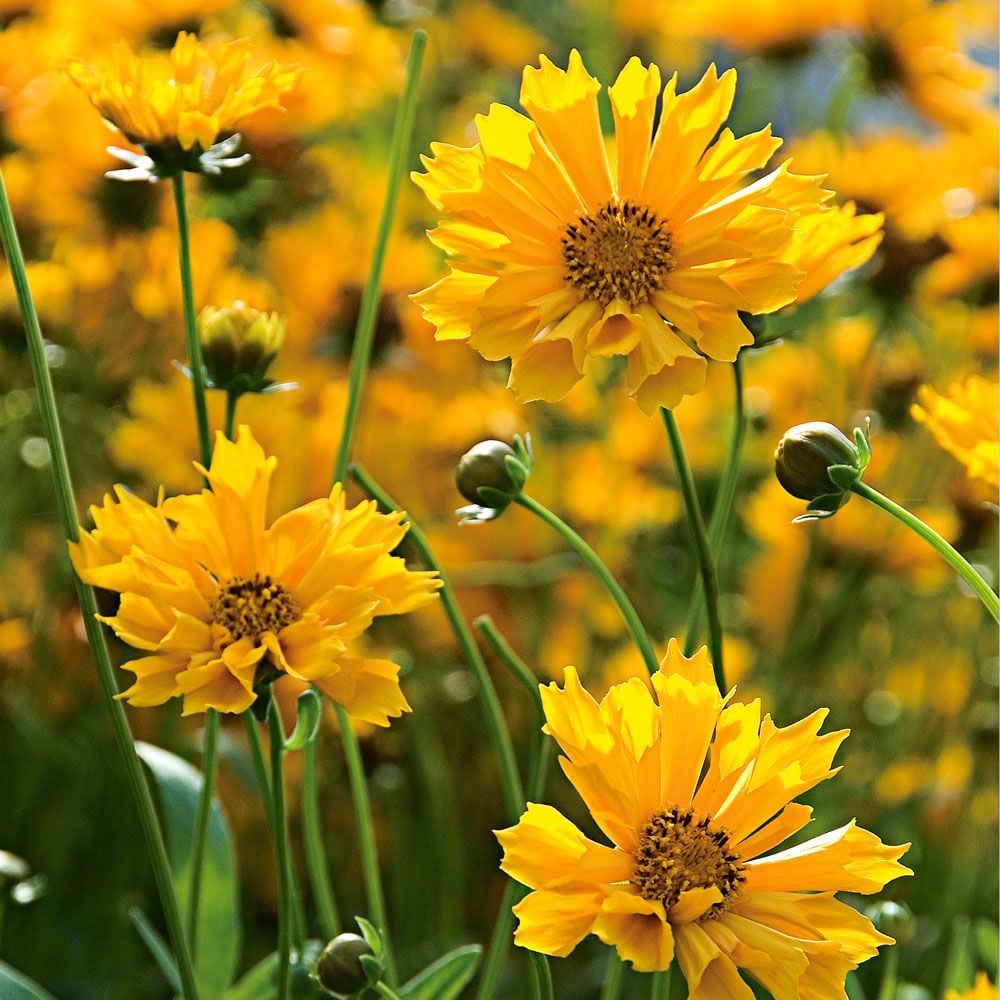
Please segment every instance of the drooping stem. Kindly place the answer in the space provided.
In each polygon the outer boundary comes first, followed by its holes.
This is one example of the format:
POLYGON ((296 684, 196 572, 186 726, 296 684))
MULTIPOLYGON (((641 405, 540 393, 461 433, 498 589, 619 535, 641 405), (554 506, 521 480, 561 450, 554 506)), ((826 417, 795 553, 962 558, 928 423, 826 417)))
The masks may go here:
MULTIPOLYGON (((302 818, 306 865, 320 927, 324 938, 328 940, 340 933, 342 928, 337 910, 330 879, 326 871, 327 861, 323 845, 319 810, 318 794, 303 796, 302 805, 302 818)), ((318 735, 304 747, 302 783, 304 787, 318 790, 318 735)))
MULTIPOLYGON (((172 880, 163 837, 148 784, 135 749, 133 737, 122 703, 116 699, 117 690, 111 658, 101 625, 97 618, 98 610, 94 590, 73 576, 88 641, 94 657, 102 697, 109 712, 116 742, 124 766, 129 787, 137 809, 177 965, 185 1000, 197 1000, 198 994, 191 955, 172 880)), ((24 261, 3 179, 0 172, 0 231, 25 330, 28 350, 38 394, 40 416, 50 453, 58 511, 67 542, 77 542, 79 537, 75 496, 53 387, 45 353, 45 346, 27 278, 24 261)))
POLYGON ((936 531, 903 507, 875 489, 860 481, 852 485, 852 491, 886 511, 930 544, 961 577, 983 604, 995 620, 1000 622, 1000 600, 986 581, 965 558, 936 531))
MULTIPOLYGON (((718 589, 715 565, 690 466, 686 454, 678 425, 672 411, 661 407, 661 413, 668 437, 684 499, 688 522, 693 536, 703 587, 709 627, 709 645, 715 679, 721 693, 726 695, 726 686, 723 657, 722 634, 718 604, 718 589)), ((686 648, 687 655, 693 652, 693 648, 686 648)), ((687 642, 692 643, 689 635, 687 642)))
POLYGON ((211 816, 218 757, 218 742, 220 723, 219 714, 215 709, 207 708, 205 715, 203 746, 202 780, 197 807, 192 845, 192 865, 190 879, 190 893, 188 915, 188 935, 192 950, 196 950, 201 884, 205 853, 211 816))
POLYGON ((545 506, 523 492, 515 498, 516 502, 533 513, 557 532, 574 550, 599 579, 618 607, 633 638, 642 655, 649 673, 653 674, 660 668, 651 641, 634 608, 621 586, 597 554, 579 534, 545 506))
MULTIPOLYGON (((523 789, 510 736, 498 697, 482 655, 462 614, 449 579, 434 554, 422 530, 414 521, 409 520, 408 539, 427 568, 437 571, 442 582, 440 594, 443 608, 465 658, 475 678, 490 740, 498 759, 501 781, 501 790, 508 822, 513 823, 521 816, 525 802, 523 789)), ((501 968, 510 942, 514 919, 511 912, 519 887, 511 881, 507 888, 482 968, 477 1000, 490 1000, 497 992, 501 968)), ((383 509, 391 511, 400 509, 393 499, 384 493, 364 469, 355 464, 351 468, 351 476, 383 509)))
POLYGON ((410 149, 419 77, 427 36, 423 30, 417 30, 412 37, 401 98, 394 125, 389 156, 387 188, 375 241, 374 257, 362 295, 351 354, 346 411, 332 480, 338 482, 344 479, 350 459, 363 386, 372 351, 381 287, 382 276, 401 183, 410 149))
POLYGON ((289 1000, 291 987, 292 899, 291 874, 288 822, 283 769, 284 745, 284 733, 279 710, 273 696, 267 710, 270 749, 272 803, 279 890, 279 914, 277 1000, 289 1000))
MULTIPOLYGON (((732 366, 734 381, 734 418, 727 457, 708 527, 709 545, 712 557, 717 569, 723 541, 739 478, 739 473, 746 430, 746 416, 744 399, 741 355, 738 355, 732 366)), ((703 604, 703 590, 695 590, 691 600, 685 634, 686 654, 691 655, 700 633, 703 604)))
POLYGON ((179 244, 179 262, 186 346, 194 399, 201 462, 207 468, 211 458, 212 448, 207 406, 204 370, 199 339, 197 334, 190 247, 190 231, 183 172, 177 172, 172 179, 172 183, 177 217, 179 244))
POLYGON ((609 948, 608 967, 599 1000, 619 1000, 624 978, 625 965, 619 958, 614 948, 609 948))
POLYGON ((370 917, 381 935, 386 979, 392 986, 397 982, 396 966, 388 929, 387 913, 381 876, 379 868, 375 833, 370 802, 359 743, 346 710, 339 703, 335 707, 341 731, 351 794, 355 809, 367 903, 370 917))

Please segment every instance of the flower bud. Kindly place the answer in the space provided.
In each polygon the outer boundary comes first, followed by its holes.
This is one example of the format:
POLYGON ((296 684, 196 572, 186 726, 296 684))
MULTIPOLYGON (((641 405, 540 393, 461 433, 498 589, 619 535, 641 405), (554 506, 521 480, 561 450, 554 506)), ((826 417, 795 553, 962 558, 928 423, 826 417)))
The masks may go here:
POLYGON ((529 435, 523 440, 515 435, 513 447, 497 440, 489 440, 478 443, 461 457, 456 472, 456 485, 460 493, 472 502, 471 506, 460 508, 458 513, 463 516, 463 523, 488 521, 500 515, 521 492, 531 470, 533 461, 529 435))
POLYGON ((338 995, 347 996, 357 993, 369 984, 369 978, 361 962, 362 956, 374 956, 374 950, 365 938, 353 933, 342 933, 328 943, 318 958, 316 972, 319 983, 327 990, 338 995))
POLYGON ((890 936, 899 944, 907 943, 913 936, 916 929, 915 917, 909 907, 903 904, 887 900, 883 900, 875 903, 867 909, 868 916, 879 931, 890 936))
POLYGON ((249 307, 241 301, 236 301, 224 308, 206 307, 198 317, 198 330, 209 387, 224 389, 232 393, 263 392, 274 384, 265 374, 281 349, 285 333, 285 318, 277 313, 265 313, 249 307))
POLYGON ((856 445, 834 425, 819 420, 794 427, 785 433, 778 445, 775 454, 775 469, 778 480, 788 493, 801 499, 812 500, 841 490, 830 477, 828 470, 832 466, 845 465, 860 468, 860 457, 856 445))

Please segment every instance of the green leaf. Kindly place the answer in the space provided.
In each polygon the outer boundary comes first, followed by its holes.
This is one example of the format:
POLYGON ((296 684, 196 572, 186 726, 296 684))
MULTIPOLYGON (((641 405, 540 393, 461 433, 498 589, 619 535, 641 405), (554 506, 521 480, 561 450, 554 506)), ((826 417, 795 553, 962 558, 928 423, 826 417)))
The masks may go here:
MULTIPOLYGON (((241 933, 235 853, 231 834, 218 802, 214 799, 203 865, 195 950, 195 971, 202 1000, 221 997, 234 980, 239 960, 241 933)), ((202 778, 201 773, 176 755, 146 743, 136 743, 137 751, 152 773, 157 785, 172 877, 185 926, 190 900, 190 882, 193 854, 193 834, 202 778)))
POLYGON ((5 1000, 54 1000, 51 994, 6 964, 0 962, 0 995, 5 1000))
POLYGON ((164 974, 172 988, 179 994, 184 993, 176 963, 168 945, 149 921, 145 914, 137 907, 130 907, 128 914, 141 938, 164 974))
POLYGON ((355 921, 365 939, 374 952, 376 956, 381 956, 383 949, 383 944, 380 930, 376 926, 366 919, 356 915, 355 921))
POLYGON ((1000 954, 1000 929, 993 921, 986 919, 981 919, 976 922, 974 931, 979 957, 986 971, 990 974, 991 980, 996 981, 998 969, 998 954, 1000 954))
MULTIPOLYGON (((255 966, 234 986, 225 992, 223 1000, 275 1000, 277 993, 276 979, 278 963, 278 953, 272 953, 255 966)), ((307 940, 300 957, 293 955, 291 1000, 329 1000, 330 994, 313 979, 311 974, 324 944, 317 940, 307 940)))
POLYGON ((295 727, 292 733, 284 742, 284 750, 289 751, 303 750, 314 739, 318 731, 322 716, 322 700, 320 695, 313 687, 301 692, 297 700, 297 718, 295 727))
POLYGON ((455 1000, 474 975, 479 964, 482 948, 478 945, 467 945, 454 949, 416 975, 397 991, 400 1000, 455 1000))

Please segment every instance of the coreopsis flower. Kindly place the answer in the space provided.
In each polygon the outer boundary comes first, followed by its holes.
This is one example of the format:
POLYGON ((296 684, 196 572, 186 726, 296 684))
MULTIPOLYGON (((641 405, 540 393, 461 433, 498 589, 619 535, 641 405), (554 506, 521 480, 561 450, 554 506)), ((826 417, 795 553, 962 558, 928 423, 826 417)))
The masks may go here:
POLYGON ((708 357, 729 362, 753 339, 739 315, 770 313, 796 300, 804 272, 786 258, 800 220, 820 211, 830 194, 819 187, 819 178, 793 174, 786 163, 749 184, 747 176, 763 167, 780 144, 767 128, 739 139, 723 128, 735 93, 736 71, 718 75, 713 65, 691 91, 678 94, 676 75, 662 88, 659 68, 631 58, 609 91, 615 122, 615 153, 610 159, 601 133, 597 97, 600 86, 574 50, 565 71, 545 59, 524 71, 520 100, 530 119, 501 104, 476 119, 480 142, 469 149, 433 143, 426 173, 413 177, 445 217, 429 236, 453 258, 450 274, 414 297, 442 340, 465 339, 488 360, 512 359, 510 384, 520 398, 558 400, 579 380, 589 359, 627 356, 629 392, 646 412, 675 404, 703 387, 708 357))
POLYGON ((240 141, 232 134, 242 121, 267 108, 280 108, 282 97, 295 87, 298 72, 271 62, 256 66, 251 42, 244 39, 207 47, 190 33, 180 32, 171 52, 139 56, 123 41, 114 48, 111 65, 103 69, 80 60, 71 60, 66 70, 108 124, 145 151, 145 158, 125 150, 112 150, 134 169, 113 172, 120 180, 163 177, 181 170, 216 173, 222 168, 244 162, 245 157, 233 157, 240 141))
POLYGON ((866 916, 835 898, 836 891, 874 893, 895 877, 911 872, 897 861, 909 845, 888 846, 853 822, 778 853, 768 853, 810 823, 812 808, 791 800, 837 773, 829 766, 847 731, 819 735, 826 709, 782 730, 760 712, 759 699, 745 705, 718 694, 705 649, 687 660, 672 639, 658 673, 649 680, 634 678, 612 687, 600 704, 582 687, 574 667, 566 667, 564 688, 552 684, 541 688, 547 731, 563 749, 562 768, 613 847, 590 839, 553 807, 532 803, 515 827, 497 833, 505 852, 502 869, 534 890, 517 905, 517 944, 551 955, 566 956, 588 934, 594 933, 640 971, 664 970, 676 957, 693 1000, 750 1000, 754 994, 738 973, 745 970, 775 997, 842 998, 846 974, 893 940, 877 931, 866 916))
POLYGON ((269 481, 277 460, 264 454, 247 427, 241 427, 235 443, 218 434, 210 468, 203 471, 212 489, 147 504, 122 488, 91 511, 96 527, 70 547, 74 566, 83 581, 122 594, 117 613, 102 618, 124 642, 149 654, 124 664, 137 680, 122 696, 135 705, 151 706, 182 696, 184 715, 211 709, 240 713, 255 701, 259 684, 282 673, 313 684, 357 718, 380 726, 409 708, 398 684, 398 667, 391 661, 355 655, 350 647, 377 616, 406 613, 432 600, 439 585, 435 573, 409 571, 401 558, 390 554, 407 532, 401 512, 383 516, 372 501, 348 509, 339 483, 327 496, 290 511, 267 526, 265 518, 269 481))
POLYGON ((946 395, 939 394, 929 385, 922 386, 918 392, 919 404, 912 405, 911 412, 914 419, 928 428, 940 446, 965 466, 969 476, 995 489, 1000 488, 1000 420, 997 415, 1000 404, 1000 385, 978 376, 971 376, 961 383, 953 384, 946 395))
POLYGON ((980 971, 976 975, 974 985, 969 989, 964 991, 949 989, 946 994, 945 1000, 998 1000, 1000 993, 995 985, 990 982, 989 978, 985 972, 980 971))

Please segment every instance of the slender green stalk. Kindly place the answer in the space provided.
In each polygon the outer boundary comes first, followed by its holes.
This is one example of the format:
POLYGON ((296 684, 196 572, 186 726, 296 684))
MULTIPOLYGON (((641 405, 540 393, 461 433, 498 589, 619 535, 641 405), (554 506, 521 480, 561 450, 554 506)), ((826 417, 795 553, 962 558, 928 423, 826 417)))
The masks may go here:
POLYGON ((290 852, 283 768, 284 746, 284 733, 279 710, 273 697, 267 711, 269 734, 274 826, 279 888, 279 914, 277 1000, 289 1000, 291 987, 292 899, 290 852))
MULTIPOLYGON (((718 567, 720 553, 739 478, 739 472, 746 429, 746 417, 743 388, 742 355, 738 355, 732 366, 734 381, 734 419, 727 458, 708 526, 709 545, 714 563, 718 567)), ((685 635, 687 655, 691 654, 700 634, 703 605, 703 591, 697 589, 691 598, 685 635)))
POLYGON ((179 172, 172 177, 172 184, 177 216, 179 243, 179 260, 186 345, 192 384, 197 423, 200 456, 202 464, 207 468, 211 459, 212 447, 206 397, 204 370, 199 339, 197 334, 190 249, 190 231, 183 172, 179 172))
MULTIPOLYGON (((165 844, 150 791, 137 754, 127 717, 120 701, 116 700, 117 690, 112 662, 101 625, 97 619, 98 609, 93 589, 74 576, 74 582, 88 640, 93 653, 102 695, 110 714, 115 738, 125 768, 127 780, 138 812, 179 973, 184 1000, 197 1000, 198 994, 193 965, 170 873, 165 844)), ((24 324, 28 349, 38 394, 40 415, 50 451, 57 505, 65 536, 70 543, 79 539, 76 502, 51 378, 45 354, 45 348, 5 187, 0 172, 0 232, 24 324)))
MULTIPOLYGON (((322 934, 327 941, 339 934, 342 929, 330 880, 326 873, 327 861, 323 845, 319 810, 318 794, 303 795, 302 806, 302 818, 306 865, 322 934)), ((302 784, 304 788, 318 789, 318 775, 317 764, 319 735, 304 747, 302 784)))
MULTIPOLYGON (((422 530, 412 519, 408 519, 409 527, 407 537, 428 569, 436 570, 442 582, 440 594, 443 608, 465 658, 476 681, 490 739, 498 759, 505 810, 509 822, 515 823, 522 813, 525 801, 523 788, 510 736, 498 697, 482 655, 464 618, 447 575, 436 558, 422 530)), ((510 941, 514 919, 511 909, 521 888, 511 881, 507 887, 481 973, 476 1000, 490 1000, 496 993, 502 966, 510 941)), ((356 464, 351 467, 351 477, 386 510, 400 509, 393 499, 385 494, 363 468, 356 464)))
POLYGON ((346 710, 339 703, 335 708, 341 730, 350 787, 355 809, 368 909, 372 920, 382 937, 385 972, 387 981, 393 985, 397 982, 396 965, 388 931, 387 911, 378 860, 376 840, 370 800, 367 787, 360 747, 346 710))
POLYGON ((609 948, 608 967, 599 1000, 619 1000, 624 979, 625 965, 619 958, 614 948, 609 948))
POLYGON ((634 640, 640 651, 650 674, 655 673, 660 667, 650 639, 635 610, 624 591, 598 555, 579 534, 546 507, 523 492, 515 498, 516 502, 533 513, 561 535, 600 580, 618 607, 634 640))
POLYGON ((192 866, 190 878, 190 893, 188 915, 188 936, 192 949, 196 951, 201 884, 205 853, 211 816, 218 759, 219 715, 215 709, 206 709, 203 742, 202 782, 197 807, 192 846, 192 866))
POLYGON ((884 971, 878 995, 877 1000, 895 1000, 898 989, 898 974, 899 960, 897 947, 890 947, 883 960, 884 971))
MULTIPOLYGON (((702 579, 709 626, 709 644, 715 678, 721 693, 726 694, 721 627, 718 605, 718 590, 715 566, 692 474, 678 426, 671 410, 660 408, 681 486, 689 525, 695 542, 695 547, 702 579)), ((690 633, 686 639, 686 655, 692 654, 694 644, 690 633)))
POLYGON ((234 440, 235 422, 237 408, 240 396, 238 393, 231 392, 227 392, 226 397, 226 404, 224 428, 224 434, 230 440, 234 440))
POLYGON ((348 382, 348 399, 334 473, 334 481, 343 481, 350 459, 363 385, 371 355, 379 302, 383 270, 400 188, 410 149, 421 65, 427 38, 426 32, 418 29, 412 37, 403 88, 393 130, 389 158, 387 189, 375 242, 374 257, 363 292, 353 342, 348 382))
POLYGON ((554 992, 551 973, 546 956, 532 951, 529 955, 530 968, 535 994, 538 1000, 554 1000, 554 992))
POLYGON ((671 989, 671 983, 673 968, 673 963, 668 969, 662 972, 653 973, 651 979, 650 1000, 669 1000, 671 989))
POLYGON ((995 620, 1000 622, 1000 599, 974 567, 937 532, 906 509, 873 488, 862 482, 856 482, 852 488, 853 492, 883 509, 909 528, 931 545, 961 577, 980 600, 995 620))
POLYGON ((399 995, 385 983, 381 981, 377 981, 372 987, 379 996, 385 998, 385 1000, 400 1000, 399 995))
POLYGON ((273 802, 262 743, 257 723, 251 712, 245 711, 243 716, 248 738, 254 770, 264 806, 269 828, 273 832, 274 827, 273 814, 273 802))

